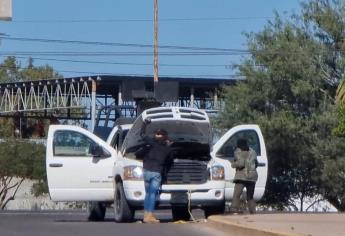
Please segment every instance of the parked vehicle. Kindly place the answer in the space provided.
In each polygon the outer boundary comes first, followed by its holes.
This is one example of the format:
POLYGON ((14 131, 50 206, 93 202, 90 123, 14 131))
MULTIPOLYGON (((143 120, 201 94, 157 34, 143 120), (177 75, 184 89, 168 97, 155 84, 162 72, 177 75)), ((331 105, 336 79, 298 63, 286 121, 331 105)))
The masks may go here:
POLYGON ((205 112, 197 109, 181 107, 160 107, 146 110, 137 118, 133 124, 123 124, 115 126, 105 141, 85 129, 76 126, 60 125, 52 125, 49 129, 47 142, 46 163, 49 191, 52 201, 89 201, 89 220, 103 220, 105 215, 106 207, 113 204, 116 222, 132 221, 135 211, 142 208, 145 195, 143 177, 142 160, 137 151, 145 144, 139 134, 144 119, 151 118, 151 124, 147 126, 147 134, 152 134, 159 127, 163 127, 169 132, 169 138, 174 142, 173 146, 176 150, 173 163, 166 171, 157 202, 157 208, 171 208, 174 220, 182 219, 187 221, 190 217, 189 210, 193 208, 199 208, 204 209, 206 217, 213 214, 219 214, 224 212, 225 201, 231 200, 233 186, 230 181, 235 172, 231 169, 229 159, 233 158, 232 154, 237 138, 248 137, 250 143, 258 153, 258 159, 262 166, 259 172, 259 179, 255 198, 259 199, 264 192, 267 175, 267 162, 266 151, 263 138, 259 127, 255 125, 249 125, 237 126, 227 132, 214 146, 212 151, 212 141, 211 128, 208 116, 205 112))

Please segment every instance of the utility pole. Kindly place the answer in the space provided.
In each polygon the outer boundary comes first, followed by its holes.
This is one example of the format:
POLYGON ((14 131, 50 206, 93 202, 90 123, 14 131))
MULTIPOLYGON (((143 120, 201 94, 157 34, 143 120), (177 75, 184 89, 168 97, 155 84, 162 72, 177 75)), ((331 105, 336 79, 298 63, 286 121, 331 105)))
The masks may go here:
POLYGON ((12 19, 12 0, 0 0, 0 20, 3 21, 11 21, 12 19))
POLYGON ((154 0, 154 87, 155 89, 157 82, 158 84, 158 0, 154 0))
MULTIPOLYGON (((0 21, 11 21, 12 19, 12 0, 0 0, 0 21)), ((8 36, 7 34, 0 32, 0 36, 8 36)), ((1 43, 1 38, 0 40, 0 45, 1 43)))

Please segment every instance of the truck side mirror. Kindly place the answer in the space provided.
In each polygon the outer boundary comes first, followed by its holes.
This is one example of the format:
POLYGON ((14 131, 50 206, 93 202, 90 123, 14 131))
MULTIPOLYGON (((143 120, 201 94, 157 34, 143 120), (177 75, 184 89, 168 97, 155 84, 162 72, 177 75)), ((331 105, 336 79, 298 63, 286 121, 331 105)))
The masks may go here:
POLYGON ((97 144, 95 145, 93 145, 91 149, 91 155, 96 158, 106 158, 111 156, 111 154, 101 146, 97 144))

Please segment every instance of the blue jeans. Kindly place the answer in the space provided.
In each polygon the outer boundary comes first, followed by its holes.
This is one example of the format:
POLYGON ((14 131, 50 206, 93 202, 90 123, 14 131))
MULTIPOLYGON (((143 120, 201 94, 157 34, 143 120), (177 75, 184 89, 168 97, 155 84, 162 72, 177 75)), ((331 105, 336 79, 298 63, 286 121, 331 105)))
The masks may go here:
POLYGON ((144 210, 144 211, 151 212, 155 209, 155 203, 157 194, 161 184, 161 174, 157 172, 148 171, 144 170, 144 177, 145 191, 144 210))

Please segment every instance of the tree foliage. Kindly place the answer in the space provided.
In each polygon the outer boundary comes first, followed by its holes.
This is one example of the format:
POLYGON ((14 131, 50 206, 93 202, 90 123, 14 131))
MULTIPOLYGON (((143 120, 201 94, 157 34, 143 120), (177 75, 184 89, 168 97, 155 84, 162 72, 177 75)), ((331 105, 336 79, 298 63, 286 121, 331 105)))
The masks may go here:
MULTIPOLYGON (((17 82, 33 80, 54 79, 62 77, 56 73, 51 66, 47 65, 43 66, 34 66, 33 59, 29 58, 26 66, 21 66, 21 63, 14 57, 6 57, 0 65, 0 83, 7 82, 17 82)), ((9 137, 13 137, 15 128, 15 119, 11 118, 0 118, 0 138, 9 137)))
POLYGON ((269 161, 269 176, 265 196, 262 202, 278 209, 283 209, 292 205, 297 209, 303 210, 303 200, 319 195, 328 200, 339 210, 344 211, 345 188, 338 181, 345 177, 334 172, 342 173, 343 169, 345 145, 341 145, 345 141, 340 137, 333 136, 332 131, 338 122, 334 102, 336 88, 344 72, 343 54, 345 47, 343 40, 345 33, 345 6, 342 1, 313 0, 303 3, 301 13, 293 15, 289 20, 283 20, 277 13, 274 20, 268 23, 261 32, 247 34, 248 42, 248 47, 251 53, 251 58, 245 58, 243 62, 238 68, 241 75, 245 76, 245 80, 237 82, 236 86, 224 88, 225 108, 218 118, 218 125, 227 128, 240 123, 258 123, 262 128, 267 146, 269 161), (300 200, 301 206, 295 206, 296 199, 300 200))
MULTIPOLYGON (((45 147, 34 143, 30 143, 14 139, 14 132, 16 124, 15 119, 11 118, 0 118, 0 209, 4 208, 8 202, 14 198, 24 179, 34 179, 36 182, 31 190, 35 196, 47 191, 45 168, 44 162, 45 158, 44 153, 45 147)), ((32 59, 29 59, 26 66, 22 67, 20 62, 17 61, 15 57, 7 57, 0 65, 0 82, 16 82, 32 80, 55 79, 60 77, 53 69, 53 68, 47 65, 38 67, 34 66, 32 59)))
POLYGON ((338 87, 336 91, 336 98, 337 112, 337 116, 339 119, 337 126, 333 129, 334 136, 335 135, 341 137, 345 137, 345 79, 342 79, 338 86, 338 87))
MULTIPOLYGON (((15 196, 22 183, 26 179, 37 180, 36 189, 45 179, 45 164, 44 160, 45 148, 43 145, 10 139, 0 143, 0 209, 4 209, 4 208, 9 201, 14 199, 15 196)), ((39 194, 36 191, 35 194, 39 194)))
POLYGON ((34 66, 34 62, 32 58, 29 58, 26 66, 21 66, 21 63, 14 57, 7 57, 0 65, 0 82, 17 82, 21 81, 38 80, 51 79, 62 78, 59 74, 54 71, 52 67, 48 65, 40 66, 34 66))

